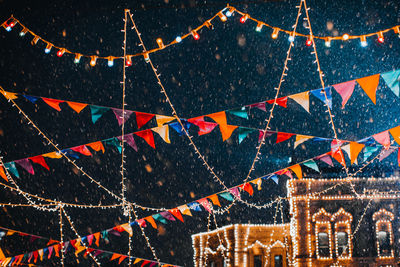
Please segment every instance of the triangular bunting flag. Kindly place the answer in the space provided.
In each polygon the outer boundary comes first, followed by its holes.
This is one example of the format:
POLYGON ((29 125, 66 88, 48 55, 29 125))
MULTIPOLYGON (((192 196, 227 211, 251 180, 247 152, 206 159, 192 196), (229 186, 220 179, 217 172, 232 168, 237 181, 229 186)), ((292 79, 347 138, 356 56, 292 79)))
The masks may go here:
POLYGON ((184 220, 178 208, 172 208, 174 209, 170 209, 169 212, 175 216, 176 218, 182 222, 184 222, 184 220))
POLYGON ((23 95, 27 100, 34 104, 36 103, 36 101, 40 98, 38 97, 28 95, 23 95))
POLYGON ((14 161, 14 162, 18 164, 28 172, 33 175, 34 175, 34 171, 32 166, 30 162, 27 158, 23 159, 22 159, 14 161))
POLYGON ((188 203, 187 206, 190 207, 188 208, 192 210, 201 212, 202 211, 200 207, 199 203, 195 202, 190 202, 192 203, 188 203))
POLYGON ((0 91, 6 99, 11 100, 13 100, 18 98, 17 93, 8 92, 1 90, 0 91))
POLYGON ((98 152, 99 151, 101 150, 104 154, 105 150, 103 143, 100 141, 96 142, 90 143, 85 145, 88 146, 94 150, 98 152))
MULTIPOLYGON (((280 97, 282 98, 277 98, 276 101, 276 104, 285 108, 287 108, 287 101, 288 97, 280 97)), ((272 104, 275 102, 274 98, 273 100, 270 100, 266 101, 267 103, 272 104)))
POLYGON ((219 201, 218 197, 215 193, 214 195, 212 195, 208 197, 212 202, 214 205, 221 207, 221 205, 219 201))
POLYGON ((295 164, 297 165, 294 165, 288 168, 291 170, 295 173, 298 178, 298 179, 302 179, 302 170, 300 165, 299 164, 295 164))
MULTIPOLYGON (((138 150, 136 143, 134 139, 133 134, 126 134, 128 135, 124 135, 124 141, 137 152, 138 150)), ((117 139, 120 141, 122 141, 122 136, 118 136, 117 139)))
POLYGON ((267 131, 266 130, 265 135, 263 130, 259 130, 259 134, 258 143, 261 143, 264 137, 264 141, 265 139, 265 138, 269 137, 275 132, 267 131))
POLYGON ((49 171, 50 169, 46 162, 45 161, 44 157, 40 155, 32 157, 28 158, 33 162, 39 164, 49 171))
POLYGON ((351 164, 356 163, 357 165, 357 158, 359 154, 365 146, 364 144, 360 144, 356 142, 350 142, 350 154, 351 164))
POLYGON ((125 231, 130 235, 128 236, 133 236, 133 232, 132 227, 128 224, 130 223, 125 223, 127 224, 123 224, 119 226, 125 230, 123 231, 125 231))
POLYGON ((313 95, 326 104, 328 104, 329 108, 332 109, 332 102, 331 87, 327 87, 323 89, 310 90, 311 94, 313 95), (325 95, 326 92, 326 97, 325 95), (325 90, 325 94, 324 92, 325 90))
POLYGON ((388 130, 374 135, 372 137, 380 144, 386 148, 388 148, 390 145, 390 139, 389 132, 388 130))
POLYGON ((295 95, 290 95, 289 98, 293 100, 298 104, 301 105, 309 114, 309 92, 302 92, 304 93, 293 94, 295 95))
POLYGON ((252 196, 254 192, 253 188, 250 183, 245 183, 242 187, 242 189, 248 193, 248 194, 252 196))
POLYGON ((42 154, 43 157, 52 158, 53 158, 57 159, 62 158, 62 154, 56 151, 55 152, 45 153, 47 154, 42 154))
POLYGON ((8 182, 8 179, 3 166, 0 166, 0 177, 1 177, 8 182))
POLYGON ((394 71, 383 73, 381 75, 384 80, 389 88, 390 88, 397 97, 399 97, 400 81, 400 70, 394 70, 394 71))
POLYGON ((179 135, 183 135, 185 133, 183 128, 182 125, 184 126, 186 131, 188 131, 191 125, 187 120, 181 119, 182 126, 179 122, 170 123, 169 126, 176 131, 179 135))
POLYGON ((127 258, 129 257, 125 255, 121 255, 121 257, 119 259, 118 264, 120 264, 127 258))
POLYGON ((117 148, 117 149, 120 154, 122 153, 122 149, 121 145, 119 141, 115 136, 114 138, 110 138, 110 139, 103 140, 104 144, 112 146, 116 148, 117 148))
POLYGON ((207 115, 206 116, 212 119, 217 123, 220 125, 227 125, 227 122, 226 115, 225 111, 220 111, 222 112, 219 112, 207 115))
POLYGON ((110 261, 112 261, 116 259, 117 259, 122 256, 121 254, 113 253, 112 257, 111 257, 110 261))
POLYGON ((345 145, 341 147, 342 151, 346 152, 349 158, 350 158, 350 144, 346 144, 348 145, 345 145))
POLYGON ((175 119, 174 117, 161 115, 155 115, 156 117, 157 126, 160 127, 169 122, 175 119))
POLYGON ((166 219, 171 221, 175 221, 175 219, 170 212, 166 211, 162 211, 164 212, 160 212, 160 215, 166 219))
POLYGON ((97 246, 98 247, 99 246, 100 238, 100 232, 96 232, 98 233, 94 233, 93 235, 95 238, 95 243, 97 246))
POLYGON ((377 147, 366 146, 363 153, 363 161, 367 161, 372 154, 376 152, 379 148, 377 147))
POLYGON ((72 150, 76 152, 77 152, 86 156, 92 156, 92 154, 88 148, 84 145, 80 145, 82 146, 79 146, 71 148, 71 150, 72 150))
POLYGON ((96 123, 97 120, 102 117, 104 113, 105 113, 110 109, 108 108, 97 106, 92 105, 90 106, 91 112, 92 122, 95 123, 96 123))
MULTIPOLYGON (((243 107, 239 109, 228 110, 227 112, 233 115, 241 118, 248 119, 248 114, 245 107, 243 107)), ((265 105, 264 106, 265 108, 265 105)))
POLYGON ((125 110, 125 114, 123 116, 123 110, 121 109, 114 109, 114 108, 112 109, 115 115, 119 125, 120 126, 129 119, 130 116, 132 115, 133 111, 125 110))
POLYGON ((302 163, 303 165, 316 171, 319 172, 319 170, 318 166, 315 162, 314 160, 309 160, 307 161, 302 163))
POLYGON ((87 239, 89 246, 91 246, 93 241, 94 236, 93 235, 89 235, 88 234, 87 239))
POLYGON ((255 131, 256 131, 256 130, 249 128, 243 127, 239 127, 238 133, 238 137, 239 145, 248 135, 249 134, 255 131))
POLYGON ((342 99, 342 108, 344 108, 344 107, 351 96, 354 90, 355 84, 355 80, 351 80, 353 81, 350 81, 334 85, 333 86, 333 87, 341 97, 342 99))
POLYGON ((290 133, 278 132, 277 134, 277 138, 276 143, 279 143, 287 140, 291 138, 294 134, 290 133))
MULTIPOLYGON (((333 167, 333 163, 331 157, 327 154, 323 154, 325 155, 322 155, 316 158, 329 165, 332 167, 333 167)), ((330 151, 329 154, 331 153, 330 151)))
POLYGON ((198 135, 202 135, 210 133, 218 124, 217 123, 209 122, 204 121, 204 116, 200 116, 202 117, 199 117, 188 119, 188 123, 189 122, 199 127, 198 135))
POLYGON ((265 102, 259 102, 261 103, 257 103, 249 105, 250 108, 254 108, 254 107, 266 112, 266 109, 265 102))
POLYGON ((136 120, 138 129, 139 129, 152 119, 155 115, 155 114, 144 113, 140 112, 135 112, 136 116, 136 120))
POLYGON ((14 162, 7 162, 9 163, 4 163, 4 167, 16 177, 18 178, 20 177, 17 169, 14 162))
POLYGON ((300 134, 296 135, 296 139, 294 144, 294 148, 298 147, 297 146, 310 139, 314 137, 311 136, 299 135, 300 134))
POLYGON ((207 199, 205 198, 203 198, 196 201, 199 202, 210 214, 211 212, 211 210, 210 205, 207 199))
POLYGON ((155 229, 157 229, 157 225, 153 217, 152 216, 149 216, 144 218, 147 222, 149 222, 151 226, 155 229))
POLYGON ((274 174, 269 177, 267 177, 271 179, 277 184, 279 184, 279 179, 277 175, 275 174, 274 174))
POLYGON ((224 193, 219 193, 218 195, 223 198, 229 201, 233 201, 234 200, 232 196, 229 192, 222 192, 224 193))
POLYGON ((155 214, 151 216, 156 220, 159 221, 164 224, 168 224, 167 220, 160 214, 155 214))
POLYGON ((381 161, 387 157, 391 154, 396 150, 398 149, 396 148, 392 148, 394 147, 387 149, 386 149, 380 154, 379 161, 381 161))
POLYGON ((136 258, 133 264, 139 263, 139 262, 143 260, 139 258, 136 258))
POLYGON ((222 140, 224 141, 230 138, 230 137, 235 129, 239 127, 238 126, 228 125, 223 125, 219 124, 219 126, 222 136, 222 140))
POLYGON ((374 74, 376 75, 368 76, 363 78, 357 79, 357 82, 368 96, 372 101, 375 105, 376 103, 376 92, 379 84, 379 80, 380 74, 374 74))
POLYGON ((79 113, 89 104, 80 103, 76 102, 66 101, 69 106, 75 111, 78 113, 79 113))
POLYGON ((167 143, 171 143, 170 139, 169 138, 169 126, 167 125, 163 125, 165 126, 162 126, 150 129, 153 130, 151 131, 158 133, 163 140, 167 143))
POLYGON ((259 190, 263 189, 261 187, 262 183, 262 179, 261 178, 257 178, 257 179, 250 181, 252 183, 256 185, 257 185, 257 189, 259 190))
POLYGON ((237 199, 241 199, 240 193, 237 187, 234 187, 229 189, 230 193, 232 193, 237 199))
POLYGON ((133 133, 140 137, 144 139, 149 145, 155 149, 154 137, 152 131, 149 129, 146 130, 133 133))
POLYGON ((182 205, 178 207, 179 211, 183 214, 188 216, 192 216, 192 215, 188 206, 186 205, 182 205))
POLYGON ((58 100, 54 99, 44 98, 42 96, 42 99, 46 104, 55 109, 58 111, 61 111, 61 109, 59 105, 59 104, 65 102, 62 100, 58 100))
POLYGON ((389 130, 389 131, 396 143, 400 145, 400 126, 398 126, 396 127, 389 130))

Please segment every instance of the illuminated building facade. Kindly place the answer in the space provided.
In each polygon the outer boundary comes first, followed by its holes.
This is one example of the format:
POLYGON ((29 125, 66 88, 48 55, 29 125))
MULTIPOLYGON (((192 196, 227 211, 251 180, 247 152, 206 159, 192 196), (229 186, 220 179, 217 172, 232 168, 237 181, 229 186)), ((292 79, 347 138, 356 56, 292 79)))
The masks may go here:
POLYGON ((398 245, 400 241, 399 225, 400 183, 400 178, 354 178, 346 180, 332 179, 313 179, 291 180, 287 184, 290 213, 290 223, 286 224, 264 225, 230 225, 208 232, 196 234, 192 236, 195 266, 232 267, 246 266, 250 267, 269 266, 276 267, 295 266, 397 266, 400 262, 400 250, 398 245))

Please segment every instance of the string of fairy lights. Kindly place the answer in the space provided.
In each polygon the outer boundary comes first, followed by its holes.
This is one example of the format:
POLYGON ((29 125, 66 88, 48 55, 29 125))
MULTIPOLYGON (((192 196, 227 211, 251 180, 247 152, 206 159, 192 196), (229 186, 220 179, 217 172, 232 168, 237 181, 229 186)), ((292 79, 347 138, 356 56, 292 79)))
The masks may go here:
MULTIPOLYGON (((281 85, 288 69, 287 64, 291 59, 290 54, 295 36, 307 37, 306 45, 313 47, 322 88, 325 88, 314 39, 320 39, 325 41, 325 45, 329 47, 332 40, 346 40, 360 38, 362 46, 366 46, 366 38, 377 35, 379 43, 384 43, 383 34, 392 31, 400 36, 399 26, 397 26, 374 33, 357 36, 345 34, 340 37, 319 37, 313 35, 307 7, 305 0, 301 0, 293 31, 287 31, 283 29, 271 26, 255 19, 231 6, 226 7, 193 31, 183 36, 179 36, 172 42, 165 45, 161 38, 157 38, 158 49, 146 50, 139 31, 134 23, 132 15, 129 10, 125 10, 124 29, 124 57, 104 57, 90 56, 71 52, 67 49, 58 47, 33 33, 16 19, 12 17, 1 25, 9 32, 18 23, 23 27, 21 36, 29 32, 34 36, 33 45, 40 40, 47 44, 45 52, 49 53, 52 47, 59 48, 57 56, 61 57, 64 53, 75 54, 75 60, 77 64, 82 56, 91 58, 90 65, 94 66, 98 58, 107 59, 109 63, 111 59, 123 59, 124 63, 122 87, 123 94, 122 107, 122 120, 125 121, 125 68, 132 65, 131 57, 141 56, 145 57, 146 62, 150 64, 165 97, 172 110, 173 115, 181 125, 183 131, 188 138, 196 153, 213 176, 225 189, 229 190, 207 162, 194 143, 191 136, 178 116, 160 79, 160 75, 150 59, 149 54, 164 49, 169 46, 179 43, 190 35, 196 40, 200 38, 198 31, 205 27, 212 28, 212 20, 217 17, 224 22, 236 12, 242 15, 239 22, 244 23, 248 20, 257 22, 256 32, 261 32, 263 25, 273 29, 272 38, 277 39, 279 32, 288 33, 290 43, 281 77, 273 104, 269 114, 261 143, 257 148, 257 152, 248 174, 244 181, 248 180, 259 157, 260 148, 264 144, 265 134, 269 129, 269 124, 272 118, 281 85), (143 49, 142 53, 131 55, 126 55, 126 27, 128 13, 143 49), (301 8, 304 3, 310 35, 297 34, 296 29, 301 12, 301 8)), ((64 205, 86 208, 110 208, 123 207, 125 216, 129 216, 129 224, 131 220, 131 211, 138 220, 134 207, 150 210, 166 210, 144 207, 127 201, 125 197, 126 189, 125 185, 124 168, 125 159, 124 152, 124 123, 122 123, 122 141, 121 182, 122 188, 120 197, 111 192, 79 167, 75 162, 59 149, 57 144, 53 143, 33 122, 13 100, 9 99, 19 111, 47 142, 80 171, 100 188, 121 202, 121 204, 99 206, 64 203, 48 200, 28 193, 21 190, 6 170, 7 178, 14 184, 15 188, 1 183, 0 184, 19 193, 27 200, 29 204, 0 204, 14 206, 29 206, 48 211, 60 211, 60 238, 63 243, 63 230, 62 213, 67 219, 71 228, 80 239, 81 237, 76 230, 72 221, 64 209, 64 205), (38 204, 31 200, 32 195, 35 199, 47 200, 50 204, 38 204), (55 208, 45 208, 51 206, 58 206, 55 208)), ((228 211, 230 207, 234 205, 237 200, 248 206, 258 208, 269 208, 273 203, 277 203, 274 219, 275 225, 278 207, 282 210, 281 198, 265 205, 259 206, 241 199, 234 195, 234 201, 226 208, 212 213, 217 228, 215 214, 222 214, 228 211)), ((382 152, 367 163, 353 174, 349 174, 348 169, 344 167, 348 179, 355 175, 379 157, 382 152)), ((329 105, 326 104, 336 141, 340 144, 329 105)), ((156 260, 160 263, 148 238, 140 226, 143 235, 156 260)), ((131 239, 129 239, 129 259, 131 264, 131 239)), ((96 258, 88 252, 97 265, 101 265, 96 258)), ((64 266, 64 256, 61 256, 61 265, 64 266)), ((327 103, 329 101, 325 91, 323 91, 327 103)), ((211 213, 209 213, 208 222, 208 231, 211 213)), ((357 194, 349 179, 353 192, 357 194)), ((368 203, 363 215, 364 215, 370 203, 368 203)), ((343 153, 340 154, 344 163, 343 153)), ((1 157, 0 164, 4 165, 1 157)))

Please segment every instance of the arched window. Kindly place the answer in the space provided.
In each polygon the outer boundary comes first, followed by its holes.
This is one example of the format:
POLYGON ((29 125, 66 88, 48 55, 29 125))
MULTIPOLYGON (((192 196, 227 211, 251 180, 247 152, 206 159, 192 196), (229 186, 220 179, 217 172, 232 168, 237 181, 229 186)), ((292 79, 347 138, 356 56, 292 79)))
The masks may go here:
POLYGON ((319 232, 318 235, 318 252, 319 256, 324 257, 329 257, 330 255, 329 234, 325 232, 319 232))
POLYGON ((327 212, 322 208, 312 216, 312 221, 315 222, 314 229, 315 227, 315 241, 316 239, 315 248, 315 252, 318 259, 332 259, 332 244, 331 246, 332 241, 331 224, 330 220, 331 218, 331 214, 327 212))
POLYGON ((334 222, 335 232, 335 247, 336 257, 340 259, 350 259, 352 255, 351 231, 351 225, 353 218, 351 214, 347 212, 341 207, 332 217, 332 221, 334 222))
POLYGON ((390 212, 385 210, 386 209, 381 209, 373 215, 373 220, 377 222, 375 223, 376 239, 376 243, 377 253, 379 258, 390 258, 394 257, 393 242, 393 236, 392 225, 391 221, 394 219, 394 215, 390 212))

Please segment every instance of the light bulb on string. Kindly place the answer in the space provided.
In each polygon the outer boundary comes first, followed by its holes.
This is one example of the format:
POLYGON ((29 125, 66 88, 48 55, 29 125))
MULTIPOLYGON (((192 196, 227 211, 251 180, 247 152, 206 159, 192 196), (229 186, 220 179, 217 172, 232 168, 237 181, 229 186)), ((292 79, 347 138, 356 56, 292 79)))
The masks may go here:
POLYGON ((260 21, 257 25, 256 30, 257 32, 261 32, 263 25, 260 21))
POLYGON ((22 37, 25 36, 28 31, 28 29, 24 27, 20 32, 19 35, 20 36, 22 37))
POLYGON ((52 44, 48 43, 45 49, 45 53, 47 54, 50 53, 52 46, 52 44))
POLYGON ((200 39, 200 35, 195 31, 193 30, 191 33, 193 37, 195 40, 199 40, 200 39))
POLYGON ((225 14, 226 16, 227 17, 231 17, 232 16, 234 12, 234 7, 233 9, 232 7, 228 9, 228 12, 227 10, 225 14))
POLYGON ((149 63, 150 61, 149 55, 150 54, 146 53, 143 55, 146 63, 149 63))
POLYGON ((394 33, 398 35, 399 39, 400 37, 400 26, 396 26, 393 30, 394 30, 394 33))
POLYGON ((208 29, 213 30, 214 28, 215 27, 211 24, 210 20, 206 21, 204 24, 208 29))
POLYGON ((65 49, 61 49, 57 51, 57 55, 58 57, 62 57, 65 52, 65 49))
POLYGON ((132 65, 132 56, 127 56, 126 58, 126 62, 125 62, 127 67, 133 66, 132 65))
POLYGON ((329 37, 325 39, 325 47, 329 47, 327 48, 331 47, 331 37, 330 39, 329 37))
POLYGON ((108 57, 107 61, 108 59, 107 64, 110 68, 111 67, 114 65, 114 60, 112 56, 108 57))
POLYGON ((161 49, 164 48, 164 46, 163 42, 161 38, 157 38, 156 41, 160 49, 161 47, 161 49))
POLYGON ((309 37, 306 41, 306 46, 311 46, 313 42, 312 41, 309 37))
POLYGON ((227 21, 227 17, 221 12, 220 13, 219 11, 218 16, 222 22, 226 22, 227 21))
POLYGON ((384 43, 384 37, 382 32, 379 32, 378 35, 378 39, 377 39, 379 43, 384 43))
POLYGON ((272 39, 277 39, 279 33, 279 29, 278 28, 274 28, 273 31, 273 33, 271 35, 272 39))
POLYGON ((245 15, 241 17, 240 20, 240 21, 242 24, 246 22, 248 18, 248 15, 245 15))
POLYGON ((175 39, 176 42, 179 43, 182 41, 182 37, 181 36, 177 36, 175 39))
POLYGON ((96 65, 97 57, 95 56, 91 56, 90 65, 90 66, 94 67, 96 65))
POLYGON ((347 34, 343 34, 342 39, 346 41, 347 40, 349 39, 349 35, 347 34))
POLYGON ((366 47, 368 44, 366 40, 366 36, 361 36, 360 39, 360 44, 362 47, 366 47))
POLYGON ((294 32, 290 34, 288 38, 289 42, 294 42, 295 37, 295 33, 294 32))
POLYGON ((79 63, 82 55, 80 54, 76 54, 74 59, 74 63, 77 64, 79 63))

